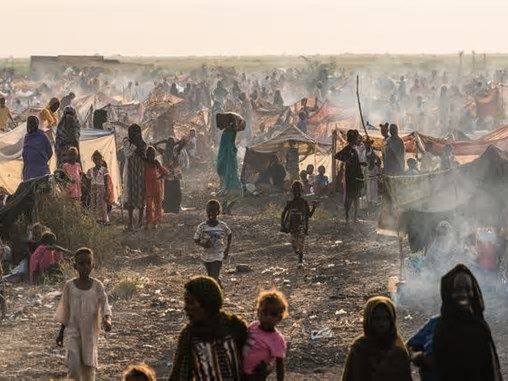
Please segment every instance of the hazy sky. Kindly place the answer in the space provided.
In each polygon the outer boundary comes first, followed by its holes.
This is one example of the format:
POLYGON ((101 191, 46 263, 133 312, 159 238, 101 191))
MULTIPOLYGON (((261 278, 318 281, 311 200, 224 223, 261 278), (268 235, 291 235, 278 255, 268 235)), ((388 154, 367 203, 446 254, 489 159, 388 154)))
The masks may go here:
POLYGON ((454 53, 460 50, 484 52, 508 52, 508 41, 505 28, 508 20, 508 0, 240 0, 3 0, 1 13, 2 39, 0 56, 26 56, 38 54, 174 55, 308 54, 368 53, 454 53))

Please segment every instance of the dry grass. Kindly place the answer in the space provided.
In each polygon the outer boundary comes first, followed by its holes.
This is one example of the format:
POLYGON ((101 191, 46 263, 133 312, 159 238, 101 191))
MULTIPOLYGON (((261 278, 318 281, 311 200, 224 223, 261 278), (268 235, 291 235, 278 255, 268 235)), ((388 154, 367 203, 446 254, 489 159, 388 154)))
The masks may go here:
POLYGON ((121 299, 128 300, 132 298, 136 293, 144 287, 145 279, 139 276, 140 275, 133 274, 121 278, 116 282, 111 291, 111 297, 114 299, 121 299))
POLYGON ((72 251, 82 247, 89 247, 94 251, 95 255, 96 264, 100 266, 104 259, 110 256, 119 246, 110 228, 99 225, 91 218, 89 214, 73 201, 58 194, 39 194, 36 199, 36 213, 39 222, 50 228, 56 236, 58 244, 72 251))

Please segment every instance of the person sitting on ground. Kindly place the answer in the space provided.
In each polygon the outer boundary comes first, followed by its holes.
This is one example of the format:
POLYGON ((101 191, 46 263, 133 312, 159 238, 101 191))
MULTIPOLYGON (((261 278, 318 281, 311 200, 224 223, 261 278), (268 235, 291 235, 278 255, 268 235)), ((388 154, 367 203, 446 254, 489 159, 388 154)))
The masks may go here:
POLYGON ((242 350, 247 340, 247 326, 245 322, 235 315, 223 311, 223 294, 219 285, 215 280, 209 277, 200 276, 192 279, 185 284, 185 309, 189 322, 180 333, 169 381, 190 381, 228 380, 237 381, 241 380, 242 350))
POLYGON ((94 266, 94 252, 88 248, 80 248, 74 254, 74 269, 78 272, 78 277, 70 280, 65 283, 62 294, 54 319, 61 324, 60 330, 55 343, 61 347, 64 341, 64 332, 67 331, 67 338, 66 343, 67 355, 68 379, 94 381, 96 370, 98 366, 98 357, 97 350, 101 319, 105 331, 109 332, 112 328, 111 315, 111 309, 108 302, 108 298, 103 284, 98 280, 89 276, 94 266))
POLYGON ((292 247, 296 255, 298 255, 298 267, 303 267, 303 254, 305 239, 305 237, 308 233, 309 220, 313 215, 318 204, 316 200, 312 204, 312 209, 310 209, 308 202, 302 197, 303 189, 303 184, 299 180, 292 183, 292 188, 293 200, 288 201, 281 215, 281 232, 287 233, 291 233, 291 241, 292 247))
POLYGON ((306 194, 310 194, 311 192, 311 187, 308 180, 308 175, 306 170, 301 170, 299 176, 300 180, 298 180, 302 183, 303 189, 303 193, 306 194))
POLYGON ((258 320, 249 325, 247 342, 243 350, 243 371, 245 375, 244 381, 261 381, 266 379, 273 366, 273 362, 275 359, 276 369, 277 381, 284 381, 284 358, 286 357, 287 345, 285 338, 276 328, 277 324, 284 318, 288 316, 287 312, 288 306, 286 298, 280 291, 274 290, 260 292, 256 302, 258 320))
POLYGON ((390 299, 382 296, 377 296, 368 300, 364 311, 363 324, 363 334, 354 341, 349 352, 341 381, 412 381, 409 356, 406 348, 397 331, 395 307, 390 299))
POLYGON ((194 236, 194 240, 196 244, 204 249, 202 256, 203 261, 208 275, 214 279, 220 284, 219 278, 223 260, 227 259, 229 252, 232 239, 232 234, 231 230, 226 223, 217 218, 221 212, 221 207, 219 201, 215 200, 209 200, 206 206, 207 220, 198 226, 194 236))
POLYGON ((314 165, 310 164, 308 164, 306 168, 307 175, 307 179, 312 191, 314 188, 315 177, 314 172, 314 165))
POLYGON ((477 281, 471 272, 466 266, 459 264, 444 276, 441 280, 441 294, 442 302, 440 318, 436 325, 432 341, 432 351, 435 368, 440 380, 472 380, 493 381, 502 380, 502 376, 499 361, 490 328, 483 315, 484 309, 484 303, 481 291, 477 281))
POLYGON ((122 376, 122 381, 156 381, 156 375, 154 370, 146 364, 142 363, 141 364, 131 365, 125 370, 122 376))
POLYGON ((56 244, 56 237, 53 233, 48 231, 42 235, 39 246, 37 248, 31 256, 29 262, 29 275, 30 283, 35 284, 45 275, 59 269, 58 265, 63 259, 63 255, 61 251, 52 247, 56 244))
POLYGON ((325 194, 327 191, 329 185, 329 181, 328 176, 325 175, 326 169, 323 165, 322 165, 318 167, 318 175, 315 177, 314 182, 314 190, 316 194, 321 195, 325 194))
POLYGON ((417 160, 413 158, 409 158, 407 161, 407 165, 408 169, 405 173, 405 175, 410 176, 414 176, 419 174, 420 172, 417 165, 418 165, 417 160))
POLYGON ((273 155, 268 166, 264 171, 260 173, 258 179, 255 183, 262 184, 272 184, 276 191, 282 191, 284 187, 284 182, 286 175, 286 171, 276 155, 273 155))

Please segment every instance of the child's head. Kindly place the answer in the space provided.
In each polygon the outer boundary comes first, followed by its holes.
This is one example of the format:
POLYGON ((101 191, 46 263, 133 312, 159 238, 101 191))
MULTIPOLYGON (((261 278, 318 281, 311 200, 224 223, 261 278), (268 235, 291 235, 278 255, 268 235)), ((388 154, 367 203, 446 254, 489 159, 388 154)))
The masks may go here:
POLYGON ((310 164, 308 165, 307 166, 306 171, 308 175, 309 175, 313 174, 314 170, 314 165, 310 164))
POLYGON ((363 322, 365 335, 380 341, 387 341, 395 339, 396 335, 396 327, 395 323, 396 319, 395 308, 390 299, 382 296, 379 296, 368 299, 364 313, 364 320, 363 322))
POLYGON ((287 309, 288 311, 288 303, 286 298, 280 291, 274 290, 262 291, 258 296, 256 301, 257 315, 262 329, 266 331, 273 331, 277 324, 284 318, 288 316, 287 309))
POLYGON ((294 181, 291 188, 293 195, 295 198, 300 197, 303 191, 303 185, 301 181, 294 181))
POLYGON ((148 146, 148 147, 146 150, 146 154, 147 160, 152 162, 155 161, 156 153, 156 151, 154 147, 152 146, 148 146))
POLYGON ((221 212, 221 206, 218 200, 212 199, 207 202, 206 209, 207 216, 209 220, 215 220, 221 212))
POLYGON ((80 279, 88 279, 93 268, 94 262, 94 254, 92 250, 88 248, 84 247, 77 250, 74 255, 74 269, 78 272, 80 279))
POLYGON ((56 236, 50 231, 45 231, 42 235, 40 241, 41 244, 46 245, 54 245, 56 242, 56 236))
POLYGON ((407 165, 410 170, 413 169, 417 169, 417 161, 413 158, 409 158, 407 161, 407 165))
POLYGON ((307 177, 308 175, 306 170, 302 170, 299 175, 300 179, 302 182, 306 182, 307 181, 307 177))
POLYGON ((76 147, 70 147, 67 152, 67 156, 69 161, 73 163, 77 161, 78 159, 78 149, 77 151, 76 147))
POLYGON ((98 151, 96 149, 92 155, 92 160, 94 163, 96 167, 98 167, 102 166, 103 162, 104 162, 102 154, 98 151))
POLYGON ((320 175, 324 175, 326 171, 326 168, 322 165, 318 167, 318 172, 320 175))
POLYGON ((131 365, 125 370, 123 374, 122 381, 156 381, 156 375, 154 370, 146 364, 142 363, 141 364, 131 365))
POLYGON ((184 298, 185 306, 185 311, 191 323, 204 320, 219 313, 223 304, 223 293, 218 283, 212 278, 205 276, 198 276, 193 278, 185 284, 185 294, 184 298))

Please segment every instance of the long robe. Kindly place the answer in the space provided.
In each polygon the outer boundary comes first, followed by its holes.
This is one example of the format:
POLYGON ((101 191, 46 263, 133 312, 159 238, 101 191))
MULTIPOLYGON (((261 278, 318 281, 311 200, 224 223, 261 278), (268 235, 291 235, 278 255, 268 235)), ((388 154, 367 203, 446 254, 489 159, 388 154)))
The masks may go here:
POLYGON ((44 176, 50 174, 49 162, 53 154, 51 144, 47 136, 41 130, 36 130, 35 132, 29 133, 25 136, 22 154, 23 160, 23 180, 25 181, 37 177, 44 176))

